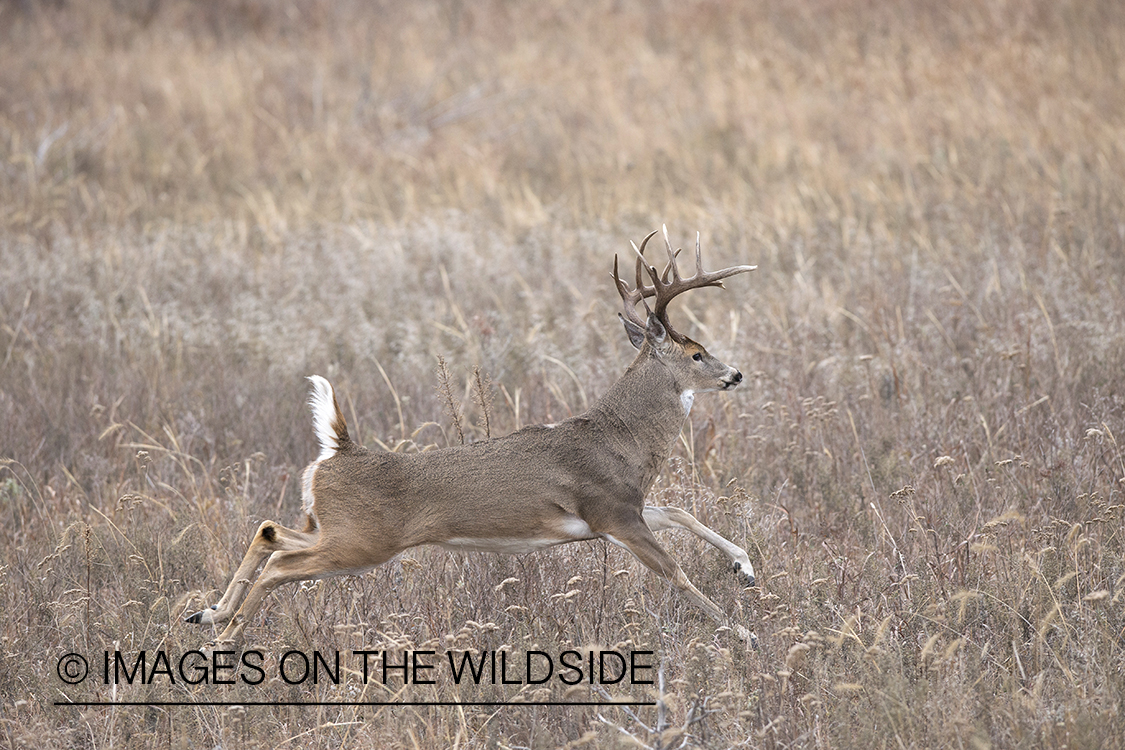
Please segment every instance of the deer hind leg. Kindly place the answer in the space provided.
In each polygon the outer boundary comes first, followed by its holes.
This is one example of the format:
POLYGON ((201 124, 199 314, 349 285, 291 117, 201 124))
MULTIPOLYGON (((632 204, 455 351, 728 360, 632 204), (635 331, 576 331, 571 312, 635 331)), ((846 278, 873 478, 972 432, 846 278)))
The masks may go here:
POLYGON ((364 553, 353 560, 342 561, 340 548, 336 545, 325 544, 323 538, 320 543, 304 549, 282 550, 272 554, 244 601, 223 632, 216 640, 219 645, 240 642, 244 626, 259 610, 265 598, 275 589, 284 584, 301 580, 310 580, 365 571, 389 559, 400 550, 391 549, 375 554, 364 553))
POLYGON ((260 526, 254 536, 242 562, 220 601, 207 609, 188 616, 186 622, 200 624, 222 624, 231 619, 252 584, 252 578, 264 561, 274 553, 281 551, 306 549, 317 542, 318 532, 299 532, 280 525, 272 521, 265 521, 260 526))
POLYGON ((735 571, 747 586, 755 586, 755 574, 746 551, 723 537, 701 523, 690 514, 680 508, 668 507, 645 506, 643 513, 644 521, 652 531, 674 528, 687 530, 719 549, 732 560, 735 571))

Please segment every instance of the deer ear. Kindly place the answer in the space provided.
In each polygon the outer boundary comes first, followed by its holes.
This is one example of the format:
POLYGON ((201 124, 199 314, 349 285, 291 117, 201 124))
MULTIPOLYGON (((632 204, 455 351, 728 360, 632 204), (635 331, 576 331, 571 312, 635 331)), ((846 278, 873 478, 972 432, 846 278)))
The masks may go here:
POLYGON ((664 350, 665 344, 669 340, 666 327, 655 314, 650 314, 647 321, 645 335, 658 350, 664 350))
POLYGON ((623 316, 619 314, 630 341, 635 348, 639 350, 643 345, 645 338, 645 329, 627 319, 623 316))

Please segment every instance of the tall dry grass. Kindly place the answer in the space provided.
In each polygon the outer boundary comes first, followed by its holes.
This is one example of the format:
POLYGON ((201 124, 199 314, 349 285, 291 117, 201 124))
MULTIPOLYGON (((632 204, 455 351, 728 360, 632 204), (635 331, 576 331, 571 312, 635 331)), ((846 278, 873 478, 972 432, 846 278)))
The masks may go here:
MULTIPOLYGON (((0 735, 8 746, 416 746, 1121 747, 1125 664, 1125 380, 1125 94, 1125 13, 1117 2, 544 4, 534 3, 118 2, 0 4, 0 611, 0 735), (103 649, 188 651, 210 636, 179 619, 224 586, 262 518, 293 522, 299 507, 297 472, 314 454, 302 377, 316 371, 334 380, 353 431, 365 442, 408 450, 457 440, 435 387, 437 356, 446 359, 470 440, 484 437, 483 416, 472 395, 476 365, 493 379, 492 434, 576 413, 605 390, 630 360, 608 274, 612 255, 663 221, 684 245, 698 228, 710 263, 758 262, 756 274, 686 300, 673 314, 689 333, 749 376, 734 393, 702 397, 653 499, 682 506, 751 551, 760 586, 741 591, 716 552, 677 535, 665 539, 695 583, 761 637, 760 651, 746 651, 616 549, 587 543, 514 559, 416 550, 367 576, 294 587, 271 600, 249 637, 263 651, 371 648, 652 648, 663 665, 664 689, 610 692, 661 700, 662 708, 61 708, 55 700, 505 700, 533 689, 355 686, 66 686, 54 673, 62 653, 88 653, 97 674, 103 649)), ((591 689, 566 699, 604 699, 591 689)))

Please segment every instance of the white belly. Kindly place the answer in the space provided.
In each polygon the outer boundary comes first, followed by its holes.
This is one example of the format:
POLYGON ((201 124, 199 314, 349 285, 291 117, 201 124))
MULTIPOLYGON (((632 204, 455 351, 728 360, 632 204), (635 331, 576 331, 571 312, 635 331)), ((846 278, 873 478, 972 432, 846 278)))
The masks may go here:
POLYGON ((557 533, 536 537, 453 537, 438 543, 441 547, 456 551, 478 551, 511 554, 521 554, 568 542, 597 538, 586 522, 574 515, 562 521, 555 530, 557 533))
POLYGON ((567 539, 530 538, 523 539, 517 538, 471 538, 455 537, 438 544, 443 548, 455 551, 470 551, 491 552, 509 554, 521 554, 538 550, 571 540, 567 539))

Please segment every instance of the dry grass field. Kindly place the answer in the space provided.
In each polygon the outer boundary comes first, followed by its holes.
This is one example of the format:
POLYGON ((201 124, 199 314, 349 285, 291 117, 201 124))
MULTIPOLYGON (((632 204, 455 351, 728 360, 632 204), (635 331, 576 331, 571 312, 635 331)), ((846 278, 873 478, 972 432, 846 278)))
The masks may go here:
POLYGON ((1125 6, 1116 0, 693 0, 689 2, 362 2, 358 0, 9 0, 0 4, 0 739, 2 747, 643 748, 1125 748, 1125 6), (515 558, 415 549, 369 574, 283 588, 248 627, 246 648, 263 654, 260 682, 188 684, 176 664, 214 634, 181 618, 218 597, 262 519, 299 523, 299 470, 316 455, 303 377, 317 372, 333 380, 353 434, 364 444, 409 452, 458 442, 434 369, 444 357, 467 441, 582 412, 632 360, 610 275, 613 257, 663 222, 683 246, 699 231, 708 267, 756 262, 758 271, 678 301, 672 319, 748 377, 736 391, 699 397, 653 500, 685 508, 750 552, 759 585, 742 589, 718 551, 674 531, 661 537, 696 584, 760 638, 751 651, 612 544, 580 543, 515 558), (353 650, 488 654, 567 651, 652 651, 651 684, 456 684, 438 668, 433 686, 363 678, 353 650), (342 679, 287 684, 276 667, 287 651, 345 655, 342 679), (606 701, 658 702, 655 706, 375 705, 379 703, 606 701), (89 660, 90 677, 74 686, 60 678, 60 658, 73 651, 89 660), (116 650, 131 670, 143 649, 150 679, 114 680, 116 650), (490 378, 487 413, 475 395, 474 369, 490 378), (58 706, 95 701, 197 705, 58 706))

